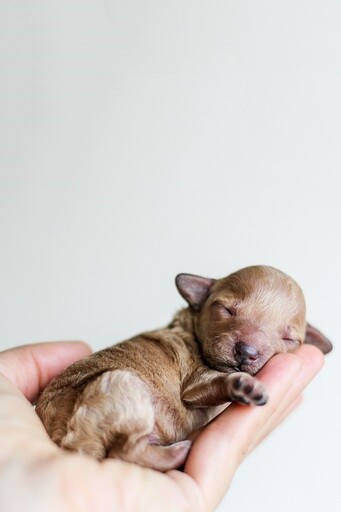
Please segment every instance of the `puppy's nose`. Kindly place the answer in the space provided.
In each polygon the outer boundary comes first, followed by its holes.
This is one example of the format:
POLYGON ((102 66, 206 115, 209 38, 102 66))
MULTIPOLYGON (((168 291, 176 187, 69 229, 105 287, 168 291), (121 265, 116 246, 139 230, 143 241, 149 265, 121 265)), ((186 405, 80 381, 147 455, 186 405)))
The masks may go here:
POLYGON ((235 357, 236 361, 240 364, 249 364, 254 361, 259 357, 259 354, 257 350, 252 346, 242 341, 238 341, 235 346, 235 357))

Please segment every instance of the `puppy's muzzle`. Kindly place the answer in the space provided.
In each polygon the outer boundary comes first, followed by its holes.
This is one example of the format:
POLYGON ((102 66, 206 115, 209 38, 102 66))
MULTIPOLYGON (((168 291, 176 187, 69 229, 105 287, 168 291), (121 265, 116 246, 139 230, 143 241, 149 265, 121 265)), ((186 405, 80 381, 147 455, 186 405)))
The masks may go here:
POLYGON ((259 354, 255 347, 246 343, 242 341, 238 341, 234 348, 234 355, 235 359, 239 365, 248 365, 252 363, 258 359, 259 354))

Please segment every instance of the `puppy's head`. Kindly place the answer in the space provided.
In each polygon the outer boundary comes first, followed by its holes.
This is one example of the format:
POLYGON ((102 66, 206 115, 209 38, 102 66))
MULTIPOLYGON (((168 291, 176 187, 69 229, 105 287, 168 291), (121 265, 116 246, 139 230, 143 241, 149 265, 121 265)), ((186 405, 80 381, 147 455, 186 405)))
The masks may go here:
POLYGON ((325 354, 332 349, 331 343, 318 331, 306 322, 305 313, 305 302, 302 290, 294 280, 279 270, 265 266, 254 266, 242 269, 222 279, 214 280, 188 274, 179 274, 176 278, 176 284, 180 293, 188 303, 193 314, 195 334, 202 348, 203 357, 208 365, 217 370, 226 371, 231 368, 253 374, 257 373, 270 358, 277 353, 294 351, 303 342, 317 345, 325 354))

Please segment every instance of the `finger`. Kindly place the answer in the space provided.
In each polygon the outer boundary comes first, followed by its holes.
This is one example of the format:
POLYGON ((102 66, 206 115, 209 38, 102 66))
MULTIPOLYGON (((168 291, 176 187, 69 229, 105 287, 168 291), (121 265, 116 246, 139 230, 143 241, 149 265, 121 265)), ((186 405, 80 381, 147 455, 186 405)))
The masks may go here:
POLYGON ((303 396, 301 395, 291 402, 289 406, 278 416, 277 415, 272 418, 271 422, 268 423, 266 428, 262 429, 250 445, 247 451, 247 455, 255 448, 274 430, 296 409, 300 406, 303 400, 303 396))
MULTIPOLYGON (((263 425, 262 429, 259 433, 259 438, 263 438, 288 415, 290 410, 294 409, 302 400, 302 392, 321 368, 323 366, 324 360, 322 353, 314 347, 309 345, 303 345, 296 351, 296 355, 301 359, 304 366, 304 371, 300 372, 296 379, 293 382, 292 386, 279 406, 267 423, 263 425)), ((252 447, 256 445, 259 441, 255 439, 250 447, 248 451, 251 451, 252 447)))
POLYGON ((204 492, 207 502, 214 508, 227 488, 234 472, 240 461, 247 451, 250 444, 260 432, 262 428, 275 413, 300 373, 307 374, 307 381, 311 377, 311 373, 315 374, 320 365, 320 356, 314 352, 304 351, 300 356, 293 354, 284 354, 278 355, 271 359, 258 375, 265 385, 269 393, 270 399, 268 404, 263 407, 245 407, 235 404, 231 406, 207 427, 194 444, 185 469, 197 482, 204 492), (314 362, 310 366, 310 358, 314 362))
POLYGON ((42 452, 51 450, 52 451, 57 448, 49 438, 42 424, 29 401, 24 396, 6 377, 0 374, 0 439, 5 441, 1 443, 0 460, 0 464, 7 460, 11 460, 16 454, 24 458, 34 451, 42 452))
POLYGON ((52 378, 59 374, 68 366, 74 362, 88 355, 91 351, 90 347, 83 342, 77 341, 69 341, 65 342, 53 342, 33 344, 10 349, 0 353, 0 372, 4 375, 32 402, 35 400, 38 394, 48 383, 52 378))
POLYGON ((321 352, 314 347, 306 345, 301 347, 299 351, 295 354, 288 354, 275 357, 283 359, 283 356, 290 360, 292 365, 295 359, 300 368, 294 377, 288 382, 289 374, 289 364, 283 368, 283 378, 281 381, 279 370, 277 367, 276 358, 272 359, 256 376, 264 383, 270 397, 268 404, 262 408, 250 408, 236 404, 233 404, 229 411, 230 417, 228 418, 230 431, 231 436, 233 431, 238 436, 236 440, 240 441, 244 432, 244 439, 249 442, 248 446, 244 446, 244 451, 246 452, 250 443, 255 437, 256 433, 270 428, 271 423, 277 420, 304 389, 321 368, 323 364, 323 356, 321 352), (247 416, 249 421, 245 423, 244 431, 240 427, 233 429, 232 419, 238 424, 242 415, 247 416), (250 419, 253 417, 252 431, 250 430, 250 419), (248 433, 253 434, 250 440, 248 436, 248 433), (286 388, 282 388, 286 379, 286 388))
MULTIPOLYGON (((301 404, 303 400, 303 396, 299 395, 294 401, 290 403, 288 407, 279 415, 277 415, 273 418, 272 418, 271 422, 267 423, 267 428, 262 429, 261 431, 249 448, 247 454, 251 452, 254 448, 260 444, 262 440, 266 438, 268 434, 283 422, 290 414, 292 412, 301 404)), ((196 440, 205 427, 203 427, 196 431, 188 437, 193 443, 196 440)))
POLYGON ((33 401, 40 390, 45 387, 48 382, 70 364, 81 357, 87 355, 90 351, 88 346, 80 342, 57 342, 53 343, 44 343, 20 347, 8 350, 0 354, 0 368, 3 374, 0 378, 0 439, 6 439, 6 444, 2 448, 1 453, 2 459, 15 451, 21 450, 26 453, 39 446, 39 450, 56 450, 55 446, 49 438, 38 417, 35 413, 30 403, 25 397, 33 401))
MULTIPOLYGON (((285 354, 286 355, 275 356, 266 366, 263 371, 263 376, 262 380, 267 384, 267 389, 271 397, 267 406, 261 408, 240 406, 241 405, 233 404, 205 428, 194 445, 191 452, 192 457, 188 462, 194 465, 193 470, 199 474, 203 464, 203 460, 208 460, 213 462, 213 458, 217 452, 229 452, 225 454, 231 461, 231 449, 235 452, 239 451, 239 447, 240 441, 247 437, 249 432, 254 431, 264 416, 270 417, 278 398, 282 398, 291 385, 293 380, 301 369, 301 362, 296 356, 285 354), (217 450, 217 443, 219 443, 221 450, 217 450), (204 449, 206 456, 201 456, 204 449), (198 454, 197 460, 194 461, 194 457, 198 454)), ((186 466, 186 469, 193 469, 190 467, 186 466)))

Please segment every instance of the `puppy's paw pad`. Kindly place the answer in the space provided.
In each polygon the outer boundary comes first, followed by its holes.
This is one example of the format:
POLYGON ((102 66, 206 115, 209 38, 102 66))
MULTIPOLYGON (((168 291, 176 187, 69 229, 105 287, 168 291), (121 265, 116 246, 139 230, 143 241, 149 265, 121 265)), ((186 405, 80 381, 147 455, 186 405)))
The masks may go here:
POLYGON ((255 405, 263 405, 267 402, 268 398, 264 385, 254 377, 248 374, 244 373, 240 373, 231 375, 232 397, 233 401, 244 404, 255 405))
POLYGON ((231 382, 232 386, 235 390, 239 390, 241 388, 242 384, 242 376, 240 376, 237 374, 231 376, 231 382))
POLYGON ((254 388, 255 387, 251 384, 247 384, 244 388, 243 390, 246 394, 250 395, 252 392, 254 388))

